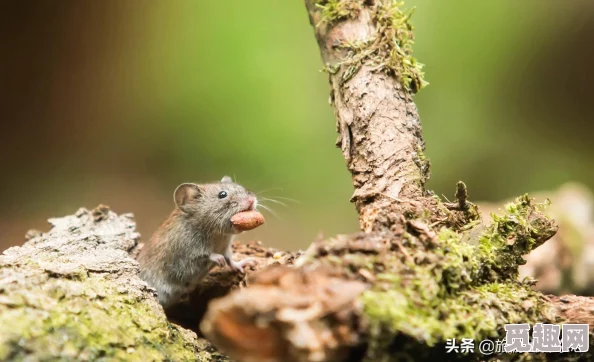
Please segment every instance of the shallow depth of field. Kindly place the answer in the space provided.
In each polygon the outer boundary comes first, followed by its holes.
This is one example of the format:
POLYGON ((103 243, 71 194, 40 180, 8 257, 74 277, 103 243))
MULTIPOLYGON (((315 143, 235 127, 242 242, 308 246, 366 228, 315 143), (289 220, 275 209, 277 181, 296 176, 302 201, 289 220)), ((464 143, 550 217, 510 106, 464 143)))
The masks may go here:
MULTIPOLYGON (((0 43, 3 49, 0 59, 0 165, 0 250, 22 243, 28 228, 46 229, 46 218, 73 213, 78 207, 106 204, 118 213, 133 212, 143 238, 147 238, 173 208, 172 192, 180 182, 209 182, 227 174, 254 191, 287 205, 263 200, 277 215, 266 214, 266 225, 240 238, 264 240, 268 245, 288 249, 304 248, 318 236, 357 231, 357 215, 349 200, 352 191, 351 180, 339 150, 333 146, 336 138, 334 116, 328 104, 328 83, 302 1, 261 0, 257 6, 247 1, 179 1, 142 3, 62 0, 58 2, 7 2, 0 13, 0 43)), ((594 189, 593 99, 594 65, 594 4, 588 1, 548 2, 534 0, 486 2, 410 0, 418 9, 412 20, 417 27, 416 56, 424 64, 429 85, 416 96, 432 166, 431 189, 450 197, 459 178, 466 182, 473 200, 497 201, 529 191, 552 190, 571 180, 594 189)))

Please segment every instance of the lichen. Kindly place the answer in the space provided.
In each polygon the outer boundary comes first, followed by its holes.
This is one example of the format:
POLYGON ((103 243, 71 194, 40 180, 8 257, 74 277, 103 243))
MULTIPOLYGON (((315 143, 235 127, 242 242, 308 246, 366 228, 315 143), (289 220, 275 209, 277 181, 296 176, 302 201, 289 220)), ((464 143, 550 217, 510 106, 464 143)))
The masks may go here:
POLYGON ((376 30, 375 36, 364 42, 354 42, 344 43, 336 46, 345 50, 346 55, 344 59, 337 64, 327 65, 325 69, 331 73, 336 73, 339 69, 343 69, 341 82, 346 82, 356 74, 363 64, 367 64, 376 71, 385 71, 397 77, 406 90, 415 93, 429 84, 424 79, 423 65, 413 57, 414 29, 410 19, 415 10, 403 10, 403 2, 392 0, 379 0, 370 5, 364 0, 320 0, 315 5, 321 9, 322 19, 318 25, 332 26, 342 20, 356 18, 365 7, 371 11, 371 19, 373 19, 376 30))

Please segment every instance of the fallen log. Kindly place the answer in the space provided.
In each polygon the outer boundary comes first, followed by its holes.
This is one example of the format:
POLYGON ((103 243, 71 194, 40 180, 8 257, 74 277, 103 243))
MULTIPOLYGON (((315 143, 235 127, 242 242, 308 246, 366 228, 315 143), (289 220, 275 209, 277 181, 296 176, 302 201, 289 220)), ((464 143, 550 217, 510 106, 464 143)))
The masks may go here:
MULTIPOLYGON (((156 299, 154 290, 138 277, 138 264, 133 257, 139 237, 131 214, 117 215, 104 205, 91 210, 80 209, 73 215, 49 220, 53 228, 46 232, 29 231, 24 245, 9 248, 0 255, 0 361, 44 361, 53 360, 70 361, 93 360, 159 361, 231 361, 205 340, 196 336, 195 332, 170 322, 156 299)), ((245 277, 227 269, 214 270, 200 290, 202 304, 206 304, 210 298, 245 284, 245 277)), ((275 263, 290 263, 292 256, 253 243, 248 245, 235 245, 236 251, 257 257, 258 268, 275 263)), ((177 315, 184 322, 198 320, 204 311, 198 307, 177 315)))

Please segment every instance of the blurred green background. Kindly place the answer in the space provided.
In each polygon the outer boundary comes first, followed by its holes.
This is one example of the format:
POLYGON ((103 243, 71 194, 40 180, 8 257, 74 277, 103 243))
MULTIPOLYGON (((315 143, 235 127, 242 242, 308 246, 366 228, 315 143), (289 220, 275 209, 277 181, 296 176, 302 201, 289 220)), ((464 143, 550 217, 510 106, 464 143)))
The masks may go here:
MULTIPOLYGON (((357 231, 357 216, 349 200, 352 191, 351 180, 339 150, 335 148, 335 120, 328 102, 328 83, 302 0, 155 1, 123 0, 34 1, 3 1, 0 7, 0 119, 0 167, 0 249, 21 243, 28 228, 46 229, 45 219, 72 213, 79 207, 109 204, 117 213, 133 212, 145 240, 172 209, 172 190, 182 181, 209 182, 227 174, 266 197, 294 198, 286 206, 271 204, 278 217, 269 214, 264 227, 242 235, 241 239, 258 239, 280 248, 304 248, 318 236, 357 231)), ((526 192, 554 188, 570 179, 594 187, 594 171, 590 166, 594 154, 593 129, 594 3, 587 0, 567 2, 534 0, 466 1, 408 0, 407 7, 418 7, 413 19, 417 31, 416 56, 424 64, 430 85, 416 96, 433 171, 429 187, 450 197, 459 178, 466 181, 474 200, 498 200, 526 192)))

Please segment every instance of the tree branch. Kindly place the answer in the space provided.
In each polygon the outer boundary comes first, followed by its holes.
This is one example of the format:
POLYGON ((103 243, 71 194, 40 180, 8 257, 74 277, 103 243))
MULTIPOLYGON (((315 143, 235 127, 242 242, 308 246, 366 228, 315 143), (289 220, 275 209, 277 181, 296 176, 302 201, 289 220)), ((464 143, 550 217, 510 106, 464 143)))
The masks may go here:
MULTIPOLYGON (((425 197, 424 185, 429 176, 429 165, 423 155, 424 145, 418 113, 411 96, 411 84, 423 82, 419 74, 414 81, 406 77, 405 73, 410 73, 394 54, 397 45, 403 53, 410 50, 403 44, 394 44, 387 38, 396 35, 394 31, 411 32, 408 28, 396 29, 385 21, 378 21, 378 17, 387 18, 396 10, 378 0, 373 6, 364 5, 366 1, 320 1, 308 0, 306 5, 329 77, 331 89, 331 99, 334 106, 339 136, 337 144, 341 149, 352 177, 355 190, 351 200, 355 203, 360 216, 361 227, 365 231, 377 230, 391 226, 385 216, 391 211, 399 215, 420 210, 419 202, 425 197), (333 6, 339 9, 334 12, 326 9, 333 6), (401 84, 404 79, 408 80, 408 84, 401 84)), ((407 62, 415 62, 409 54, 404 54, 407 62)))

